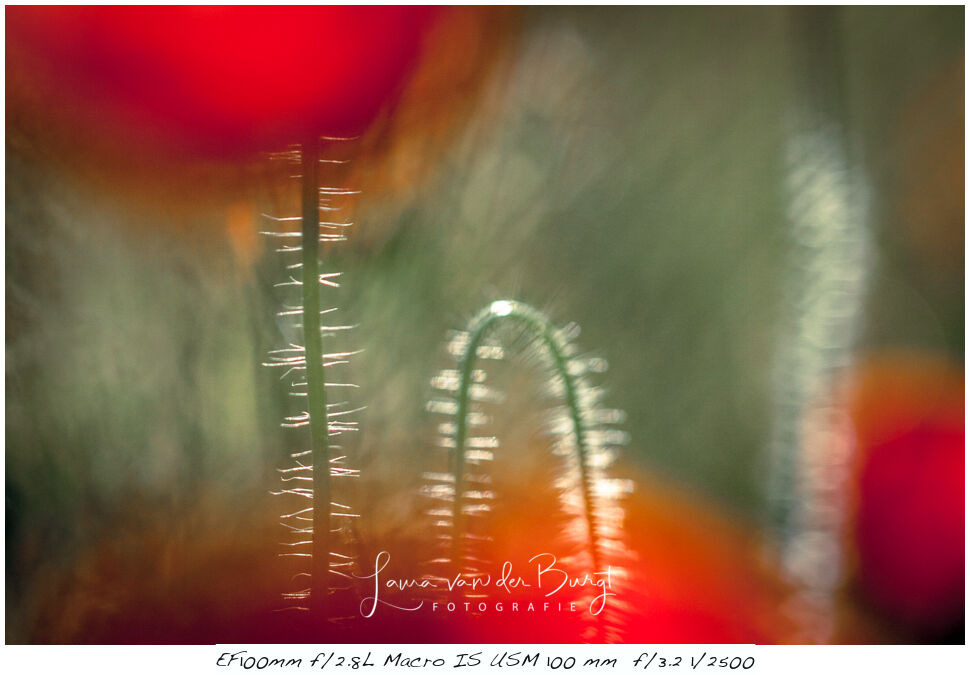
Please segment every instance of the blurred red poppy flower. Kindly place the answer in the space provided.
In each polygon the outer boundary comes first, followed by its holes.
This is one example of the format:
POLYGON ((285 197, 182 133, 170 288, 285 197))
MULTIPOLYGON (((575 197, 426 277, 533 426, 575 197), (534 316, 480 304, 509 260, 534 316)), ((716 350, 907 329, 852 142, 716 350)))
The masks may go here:
POLYGON ((965 578, 964 548, 965 468, 964 389, 962 370, 940 359, 926 355, 896 354, 875 358, 860 369, 853 397, 853 414, 860 450, 856 481, 858 502, 853 533, 858 559, 858 585, 870 603, 885 616, 920 637, 934 639, 960 623, 963 617, 965 578))
POLYGON ((10 7, 6 9, 8 77, 12 67, 49 104, 51 114, 67 115, 72 124, 99 134, 119 135, 138 141, 151 140, 160 146, 172 143, 209 154, 234 155, 301 139, 306 134, 354 135, 365 129, 384 106, 393 102, 418 56, 422 35, 438 13, 433 9, 400 7, 133 6, 71 7, 10 7))

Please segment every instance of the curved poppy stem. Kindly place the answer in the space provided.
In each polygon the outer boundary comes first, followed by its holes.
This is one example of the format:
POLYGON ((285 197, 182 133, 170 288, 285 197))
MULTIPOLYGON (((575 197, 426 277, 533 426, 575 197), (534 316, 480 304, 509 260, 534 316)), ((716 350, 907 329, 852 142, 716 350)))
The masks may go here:
POLYGON ((524 326, 531 335, 541 340, 551 359, 555 373, 561 377, 564 385, 564 396, 577 451, 590 553, 594 570, 599 570, 600 556, 597 544, 595 513, 593 499, 593 481, 588 467, 589 449, 578 393, 577 377, 570 371, 564 342, 546 316, 526 304, 511 300, 499 300, 493 302, 472 319, 468 328, 470 339, 459 363, 459 382, 457 394, 457 415, 455 436, 453 524, 453 559, 455 564, 460 564, 462 549, 462 533, 464 529, 464 496, 463 481, 471 386, 480 344, 488 332, 497 324, 503 322, 516 322, 524 326))

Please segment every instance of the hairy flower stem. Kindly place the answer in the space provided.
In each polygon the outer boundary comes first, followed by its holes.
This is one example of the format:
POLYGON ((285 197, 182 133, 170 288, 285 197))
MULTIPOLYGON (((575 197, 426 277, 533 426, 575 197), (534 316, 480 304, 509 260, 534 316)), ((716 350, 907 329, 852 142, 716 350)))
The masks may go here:
POLYGON ((329 590, 330 537, 330 519, 331 511, 329 433, 326 392, 320 324, 319 242, 320 234, 320 199, 318 181, 318 139, 314 137, 306 140, 302 146, 302 283, 303 326, 313 471, 313 505, 310 609, 313 614, 322 615, 326 613, 329 590))
POLYGON ((844 84, 840 10, 830 7, 803 7, 790 9, 794 88, 785 150, 790 276, 786 281, 789 312, 779 339, 774 368, 776 412, 769 447, 768 501, 771 533, 782 567, 796 589, 801 632, 796 641, 825 644, 832 640, 839 623, 838 598, 845 572, 846 514, 850 511, 848 481, 854 462, 855 445, 847 401, 839 386, 852 366, 853 356, 865 319, 866 299, 875 251, 869 226, 868 187, 862 165, 853 152, 844 84))
POLYGON ((589 448, 579 402, 576 377, 569 370, 563 342, 548 318, 530 306, 514 301, 503 300, 494 302, 474 317, 469 326, 470 340, 459 364, 459 388, 457 394, 457 424, 455 436, 455 490, 453 512, 453 559, 456 565, 460 564, 462 548, 464 489, 463 485, 466 441, 468 426, 467 419, 470 406, 470 390, 479 346, 486 334, 500 322, 516 322, 522 325, 530 335, 541 340, 551 358, 554 371, 563 379, 564 396, 577 451, 590 553, 594 570, 600 570, 600 557, 598 549, 593 499, 593 482, 588 466, 589 448))

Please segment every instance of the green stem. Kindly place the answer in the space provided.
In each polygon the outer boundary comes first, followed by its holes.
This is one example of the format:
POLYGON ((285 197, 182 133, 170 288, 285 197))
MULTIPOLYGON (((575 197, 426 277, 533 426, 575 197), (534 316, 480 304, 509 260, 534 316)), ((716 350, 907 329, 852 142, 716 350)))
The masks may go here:
POLYGON ((597 544, 593 498, 593 485, 588 466, 589 450, 579 401, 577 376, 569 372, 568 357, 564 352, 564 345, 547 317, 532 307, 516 301, 501 300, 492 303, 473 318, 469 325, 469 342, 459 364, 459 387, 457 395, 457 421, 455 437, 455 490, 453 510, 453 559, 456 565, 460 565, 462 549, 464 486, 465 447, 468 427, 467 420, 470 404, 470 389, 479 346, 490 329, 499 322, 512 321, 520 323, 535 337, 541 339, 551 358, 555 372, 562 378, 564 385, 564 396, 576 443, 588 536, 589 548, 594 570, 600 570, 600 557, 597 544))
POLYGON ((329 428, 321 333, 320 329, 319 230, 318 141, 315 137, 306 140, 302 147, 302 284, 303 326, 313 471, 313 522, 310 607, 313 614, 325 614, 329 592, 330 532, 331 497, 330 488, 329 428))

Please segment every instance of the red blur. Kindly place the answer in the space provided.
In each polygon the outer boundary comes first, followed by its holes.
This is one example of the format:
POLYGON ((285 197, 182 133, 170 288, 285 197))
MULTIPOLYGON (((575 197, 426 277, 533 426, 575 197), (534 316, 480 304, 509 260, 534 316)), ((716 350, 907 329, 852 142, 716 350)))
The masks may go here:
POLYGON ((406 7, 129 6, 93 7, 6 7, 8 81, 12 62, 27 72, 15 73, 44 110, 83 131, 141 143, 148 141, 162 148, 171 143, 206 155, 235 156, 298 141, 308 134, 351 135, 362 133, 385 107, 393 104, 418 58, 423 35, 439 13, 434 9, 406 7))

